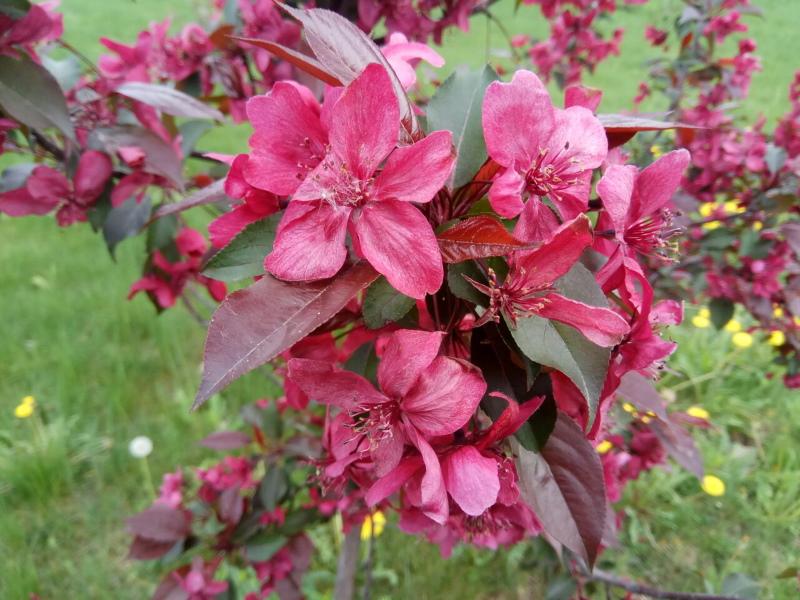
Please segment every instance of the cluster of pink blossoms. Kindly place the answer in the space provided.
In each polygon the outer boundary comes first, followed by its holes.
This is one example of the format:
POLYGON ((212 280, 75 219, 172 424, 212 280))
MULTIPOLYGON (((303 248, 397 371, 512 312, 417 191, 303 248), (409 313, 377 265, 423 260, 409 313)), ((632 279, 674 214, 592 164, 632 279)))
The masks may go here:
MULTIPOLYGON (((733 305, 741 305, 752 315, 756 324, 749 332, 760 333, 776 348, 778 362, 788 367, 784 382, 793 387, 800 385, 800 364, 796 356, 800 348, 800 281, 796 278, 800 247, 796 240, 796 212, 786 210, 781 198, 796 197, 799 190, 798 98, 796 81, 789 89, 790 111, 780 119, 773 133, 766 130, 766 120, 762 117, 748 125, 731 113, 730 107, 748 98, 753 75, 762 68, 754 40, 746 37, 747 29, 738 8, 749 8, 749 1, 729 0, 689 16, 678 31, 676 60, 657 62, 652 70, 650 87, 668 94, 680 120, 698 128, 679 132, 673 144, 691 151, 691 165, 682 181, 678 207, 684 214, 675 219, 676 226, 686 228, 688 234, 681 242, 683 261, 662 266, 662 275, 655 284, 669 294, 682 293, 676 286, 686 288, 699 302, 708 297, 719 316, 716 323, 721 327, 733 314, 733 305), (735 55, 718 57, 720 41, 735 41, 735 55)), ((667 31, 662 35, 649 34, 654 44, 667 46, 667 31)), ((673 142, 656 135, 656 149, 673 142)))

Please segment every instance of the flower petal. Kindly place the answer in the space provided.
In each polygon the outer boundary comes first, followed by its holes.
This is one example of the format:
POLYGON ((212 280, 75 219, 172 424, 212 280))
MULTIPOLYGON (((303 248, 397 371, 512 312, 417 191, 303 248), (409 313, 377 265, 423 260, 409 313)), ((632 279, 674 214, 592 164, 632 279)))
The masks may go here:
POLYGON ((322 201, 306 202, 291 201, 280 223, 272 252, 265 258, 265 269, 280 279, 291 281, 308 281, 328 278, 336 274, 345 262, 347 252, 345 240, 350 209, 335 207, 322 201))
POLYGON ((639 173, 634 192, 634 196, 630 210, 629 222, 633 222, 643 216, 650 215, 663 208, 672 198, 690 161, 690 153, 684 149, 679 149, 666 154, 650 165, 639 173))
POLYGON ((335 367, 331 363, 311 359, 293 358, 288 361, 288 376, 310 399, 321 403, 334 405, 346 410, 383 403, 387 401, 386 397, 375 389, 370 382, 356 373, 335 367))
POLYGON ((630 207, 638 170, 634 165, 610 165, 597 184, 597 192, 602 200, 604 209, 608 214, 616 231, 618 237, 622 238, 628 222, 630 207))
POLYGON ((374 483, 367 492, 365 499, 367 505, 371 507, 398 491, 403 484, 424 466, 423 460, 418 455, 402 460, 397 467, 374 483))
POLYGON ((251 210, 247 204, 243 204, 234 208, 230 211, 218 217, 211 222, 208 227, 210 240, 214 247, 221 248, 225 246, 249 224, 264 218, 263 214, 251 210))
POLYGON ((535 289, 549 287, 554 281, 568 272, 578 259, 585 249, 592 241, 592 235, 589 228, 589 220, 584 214, 561 226, 548 241, 535 250, 515 253, 512 258, 512 267, 514 274, 525 278, 528 286, 535 289))
POLYGON ((4 213, 10 216, 15 217, 30 215, 45 215, 54 209, 60 202, 58 198, 45 197, 43 198, 36 198, 24 187, 23 187, 0 193, 0 213, 4 213))
POLYGON ((439 355, 422 373, 401 403, 401 409, 411 423, 426 436, 438 436, 453 433, 465 425, 473 415, 486 390, 486 384, 479 370, 469 363, 439 355))
POLYGON ((94 202, 102 192, 112 173, 112 161, 106 154, 95 150, 89 150, 82 155, 78 163, 74 178, 74 186, 76 197, 85 203, 94 202))
POLYGON ((496 503, 500 487, 497 461, 491 458, 483 456, 474 446, 466 445, 449 454, 442 463, 442 467, 446 488, 451 497, 467 515, 478 516, 482 514, 490 507, 496 503))
POLYGON ((41 166, 34 169, 26 182, 25 186, 27 190, 33 198, 42 202, 48 202, 57 203, 61 201, 66 200, 71 190, 71 185, 64 175, 50 167, 45 166, 41 166))
POLYGON ((377 376, 379 384, 384 393, 393 398, 399 399, 405 396, 422 373, 433 361, 438 354, 445 332, 431 332, 416 330, 398 330, 392 334, 388 341, 378 366, 377 376))
POLYGON ((499 215, 505 218, 514 218, 522 212, 524 205, 522 198, 525 182, 524 178, 513 168, 507 168, 493 181, 489 191, 489 200, 494 211, 499 215))
POLYGON ((382 171, 378 176, 374 184, 373 193, 377 200, 392 199, 420 203, 429 202, 446 182, 451 173, 455 163, 455 156, 452 144, 452 134, 448 131, 435 131, 417 143, 395 149, 390 155, 382 171))
POLYGON ((545 146, 550 152, 549 156, 564 161, 570 161, 569 172, 575 173, 599 167, 606 158, 608 151, 608 143, 604 127, 593 113, 582 106, 572 106, 566 109, 555 109, 555 121, 551 136, 546 141, 545 146))
POLYGON ((518 70, 510 83, 494 82, 489 85, 484 96, 482 115, 483 128, 488 154, 502 166, 528 168, 546 139, 550 136, 554 125, 554 109, 548 93, 543 83, 534 73, 524 70, 518 70))
POLYGON ((449 515, 447 495, 438 455, 427 441, 417 433, 413 426, 408 425, 407 431, 410 441, 419 451, 425 467, 425 472, 422 478, 420 489, 421 504, 419 508, 430 518, 440 524, 445 523, 449 515))
POLYGON ((440 288, 443 278, 443 269, 441 256, 435 236, 430 224, 416 207, 398 200, 386 200, 379 202, 370 202, 363 209, 354 212, 350 230, 357 252, 367 260, 377 271, 386 276, 390 284, 400 292, 420 300, 428 293, 434 293, 440 288))
POLYGON ((324 155, 327 136, 320 120, 319 111, 311 108, 294 85, 278 81, 269 94, 251 98, 247 104, 247 114, 255 130, 249 141, 252 152, 244 170, 245 179, 255 187, 281 195, 291 195, 310 170, 314 168, 324 155))
POLYGON ((330 130, 330 144, 335 154, 344 161, 352 174, 356 177, 363 180, 370 178, 380 164, 397 144, 400 125, 400 111, 397 99, 388 74, 382 65, 374 63, 368 65, 360 75, 348 85, 333 108, 330 130))
POLYGON ((542 308, 535 310, 539 316, 561 322, 571 326, 578 330, 589 340, 602 347, 610 347, 620 343, 630 330, 628 323, 619 315, 609 308, 593 306, 553 293, 543 297, 544 304, 542 308))

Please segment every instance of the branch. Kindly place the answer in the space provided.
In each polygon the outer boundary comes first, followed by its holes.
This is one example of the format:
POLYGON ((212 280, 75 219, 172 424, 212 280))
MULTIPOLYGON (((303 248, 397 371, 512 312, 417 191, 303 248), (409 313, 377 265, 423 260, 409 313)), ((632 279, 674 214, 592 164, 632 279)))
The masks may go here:
POLYGON ((35 129, 30 130, 32 136, 40 146, 50 153, 56 160, 64 162, 65 157, 64 152, 57 146, 51 140, 35 129))
POLYGON ((359 564, 360 546, 361 541, 360 536, 360 527, 353 526, 347 534, 341 547, 340 552, 336 577, 334 595, 334 600, 352 600, 354 596, 356 575, 359 564))
POLYGON ((638 594, 651 598, 663 600, 740 600, 733 596, 717 595, 703 593, 683 592, 669 591, 635 582, 595 568, 592 574, 585 576, 585 580, 597 582, 612 586, 621 588, 631 593, 638 594))

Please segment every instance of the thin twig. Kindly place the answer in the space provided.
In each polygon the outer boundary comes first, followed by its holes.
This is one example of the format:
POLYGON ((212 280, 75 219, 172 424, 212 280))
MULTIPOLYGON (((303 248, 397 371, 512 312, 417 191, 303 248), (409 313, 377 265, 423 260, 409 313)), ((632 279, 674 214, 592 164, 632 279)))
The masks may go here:
POLYGON ((621 588, 631 593, 643 595, 643 596, 660 600, 737 600, 737 598, 732 596, 708 594, 704 593, 685 592, 669 591, 635 582, 595 568, 591 575, 586 575, 585 580, 597 582, 616 587, 621 588))
POLYGON ((43 134, 34 129, 31 129, 31 135, 39 145, 51 154, 59 161, 64 161, 65 156, 63 151, 53 142, 43 134))

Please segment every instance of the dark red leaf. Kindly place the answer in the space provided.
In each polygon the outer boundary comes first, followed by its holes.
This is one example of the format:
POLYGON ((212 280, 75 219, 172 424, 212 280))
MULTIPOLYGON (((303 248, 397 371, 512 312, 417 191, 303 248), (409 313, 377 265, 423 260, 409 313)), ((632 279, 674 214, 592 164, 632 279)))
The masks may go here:
POLYGON ((208 448, 216 450, 232 450, 244 447, 252 441, 251 437, 243 432, 233 431, 222 431, 211 434, 199 442, 199 444, 208 448))
POLYGON ((266 50, 272 54, 290 63, 299 69, 307 73, 325 83, 334 86, 342 86, 342 82, 324 68, 322 64, 313 57, 303 54, 293 49, 271 41, 259 39, 234 36, 230 36, 231 39, 253 45, 266 50))
POLYGON ((135 536, 129 548, 128 554, 128 558, 138 560, 151 560, 162 557, 172 549, 175 545, 176 541, 161 542, 139 536, 135 536))
POLYGON ((546 533, 588 562, 590 566, 594 563, 604 533, 607 514, 606 499, 602 465, 598 454, 586 439, 582 430, 566 414, 559 412, 555 427, 542 450, 539 454, 518 447, 517 469, 520 480, 520 493, 539 519, 546 533))
POLYGON ((456 263, 477 258, 506 255, 514 251, 530 246, 514 237, 499 220, 488 216, 482 215, 467 219, 438 235, 438 240, 443 259, 446 263, 456 263))
POLYGON ((244 499, 240 494, 239 487, 235 487, 227 489, 221 493, 218 502, 220 516, 222 520, 230 524, 235 524, 240 521, 244 510, 244 499))
POLYGON ((342 309, 351 298, 377 278, 378 274, 369 264, 362 262, 346 268, 333 278, 323 281, 294 284, 281 281, 267 275, 250 287, 236 292, 227 297, 213 315, 206 340, 203 378, 193 406, 197 408, 211 396, 244 374, 264 364, 306 336, 342 309))
POLYGON ((665 421, 654 419, 648 424, 669 455, 681 466, 701 479, 704 474, 704 468, 702 456, 689 432, 671 418, 665 421))
POLYGON ((597 114, 598 118, 605 128, 610 148, 622 145, 633 137, 637 132, 673 129, 683 130, 696 129, 696 126, 678 122, 663 120, 655 117, 661 117, 665 115, 637 115, 615 114, 597 114))
POLYGON ((169 573, 164 577, 150 600, 189 600, 189 593, 185 591, 181 585, 181 580, 175 575, 178 574, 185 577, 189 570, 189 566, 185 566, 169 573))
POLYGON ((221 179, 209 185, 199 189, 181 201, 161 206, 153 215, 146 225, 147 227, 154 221, 166 216, 184 211, 199 206, 224 201, 227 197, 224 191, 224 179, 221 179))
POLYGON ((660 419, 665 421, 669 418, 666 409, 666 402, 654 387, 652 381, 640 374, 634 371, 628 373, 623 377, 616 393, 624 398, 643 413, 651 412, 660 419))
POLYGON ((127 529, 133 535, 160 542, 175 542, 186 537, 190 532, 190 523, 183 511, 160 504, 155 504, 147 509, 127 519, 127 529))
POLYGON ((394 71, 376 44, 360 29, 353 23, 336 13, 325 9, 296 9, 276 0, 277 4, 303 25, 306 41, 323 68, 345 85, 355 79, 371 62, 383 65, 389 74, 400 106, 403 125, 408 134, 414 139, 419 138, 421 132, 416 115, 403 87, 394 71))

